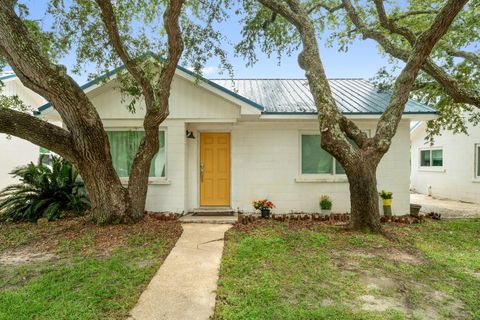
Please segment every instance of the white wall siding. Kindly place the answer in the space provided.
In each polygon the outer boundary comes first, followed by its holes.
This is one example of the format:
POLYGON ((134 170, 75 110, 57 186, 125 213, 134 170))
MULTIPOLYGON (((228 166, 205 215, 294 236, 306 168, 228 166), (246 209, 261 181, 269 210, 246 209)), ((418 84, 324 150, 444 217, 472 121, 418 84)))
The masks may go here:
POLYGON ((424 123, 412 133, 412 140, 411 161, 412 165, 411 184, 411 188, 419 193, 428 194, 436 197, 445 198, 470 202, 480 203, 480 179, 475 179, 475 144, 480 144, 480 126, 474 127, 470 125, 468 129, 468 135, 460 134, 455 135, 450 132, 442 131, 440 136, 435 137, 435 141, 433 147, 441 147, 443 150, 443 168, 424 168, 420 167, 420 149, 430 146, 425 140, 425 125, 424 123))
MULTIPOLYGON (((172 89, 169 101, 170 105, 170 112, 169 119, 202 119, 215 120, 236 119, 240 117, 240 106, 236 105, 217 95, 213 94, 206 89, 176 75, 172 84, 172 89)), ((145 112, 145 106, 143 100, 136 106, 136 112, 132 113, 127 110, 126 105, 132 100, 128 98, 122 103, 122 95, 115 80, 113 80, 103 86, 93 90, 89 94, 102 119, 143 119, 145 112)))
MULTIPOLYGON (((9 137, 4 134, 0 134, 0 190, 13 183, 19 182, 9 174, 13 169, 19 166, 25 165, 31 162, 36 162, 39 155, 39 147, 25 140, 15 137, 9 137)), ((39 106, 45 102, 46 100, 29 89, 23 86, 18 78, 12 78, 5 81, 3 89, 0 94, 8 96, 17 95, 23 102, 27 106, 34 108, 39 106)))
POLYGON ((151 211, 168 211, 181 213, 185 211, 186 183, 187 178, 185 169, 186 163, 186 148, 185 125, 183 121, 169 120, 162 123, 162 128, 166 128, 166 152, 167 156, 166 171, 166 176, 165 181, 159 179, 149 185, 146 206, 146 210, 151 211))

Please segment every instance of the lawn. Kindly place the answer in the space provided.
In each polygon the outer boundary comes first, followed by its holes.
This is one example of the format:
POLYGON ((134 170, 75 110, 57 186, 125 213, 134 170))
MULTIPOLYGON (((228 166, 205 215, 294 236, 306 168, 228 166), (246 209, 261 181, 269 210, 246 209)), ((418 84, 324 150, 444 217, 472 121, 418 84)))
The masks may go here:
POLYGON ((415 225, 386 226, 387 230, 395 235, 398 241, 392 241, 380 236, 346 231, 340 227, 310 222, 289 222, 262 221, 249 225, 237 225, 228 232, 221 266, 218 292, 214 319, 480 319, 480 220, 430 221, 415 225))
POLYGON ((33 224, 0 224, 0 319, 125 319, 128 312, 134 305, 157 269, 171 249, 182 232, 180 224, 176 222, 161 222, 151 218, 146 218, 138 224, 101 227, 84 224, 81 219, 74 219, 52 222, 44 226, 33 224))

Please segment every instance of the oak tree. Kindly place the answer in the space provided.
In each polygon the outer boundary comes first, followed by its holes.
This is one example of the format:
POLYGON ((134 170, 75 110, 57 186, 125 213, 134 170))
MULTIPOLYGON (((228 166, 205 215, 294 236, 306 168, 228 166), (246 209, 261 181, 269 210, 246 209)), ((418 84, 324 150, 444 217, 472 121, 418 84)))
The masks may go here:
POLYGON ((169 115, 169 98, 172 80, 183 52, 197 71, 213 51, 222 57, 224 53, 219 45, 220 34, 214 31, 213 23, 224 16, 216 0, 188 3, 183 0, 153 1, 115 0, 83 0, 73 1, 53 0, 49 2, 48 13, 55 20, 51 30, 43 30, 28 15, 28 6, 15 0, 0 0, 0 60, 11 67, 24 85, 48 100, 61 117, 64 127, 60 127, 10 107, 15 102, 4 97, 0 109, 0 132, 19 137, 46 148, 60 155, 74 164, 81 174, 92 203, 91 214, 96 223, 128 222, 140 219, 144 213, 150 163, 159 149, 159 126, 169 115), (136 101, 143 100, 146 111, 143 121, 144 135, 134 158, 127 187, 123 185, 113 166, 108 137, 97 110, 82 89, 67 72, 66 67, 57 63, 58 57, 70 52, 76 52, 78 72, 85 63, 94 64, 99 74, 108 68, 124 66, 124 71, 117 74, 123 93, 130 96, 134 102, 128 106, 134 113, 136 101))
POLYGON ((344 168, 349 182, 352 220, 351 227, 357 229, 369 229, 374 232, 381 232, 376 176, 377 165, 389 149, 401 118, 404 108, 419 72, 428 62, 434 46, 439 42, 468 0, 448 0, 439 8, 432 19, 417 31, 409 50, 405 51, 405 65, 395 80, 390 101, 377 123, 376 131, 370 138, 351 120, 341 114, 332 95, 321 58, 318 43, 318 34, 327 23, 335 23, 327 16, 320 14, 321 9, 331 13, 345 8, 350 12, 355 10, 350 0, 343 0, 337 5, 316 1, 284 0, 258 0, 261 6, 250 0, 244 2, 244 8, 247 14, 243 31, 244 40, 236 47, 253 61, 256 55, 250 50, 256 42, 261 41, 263 50, 269 53, 279 50, 284 52, 291 49, 293 45, 302 47, 298 59, 299 66, 304 70, 318 113, 321 138, 321 147, 336 158, 344 168), (355 144, 350 143, 349 139, 353 140, 355 144))

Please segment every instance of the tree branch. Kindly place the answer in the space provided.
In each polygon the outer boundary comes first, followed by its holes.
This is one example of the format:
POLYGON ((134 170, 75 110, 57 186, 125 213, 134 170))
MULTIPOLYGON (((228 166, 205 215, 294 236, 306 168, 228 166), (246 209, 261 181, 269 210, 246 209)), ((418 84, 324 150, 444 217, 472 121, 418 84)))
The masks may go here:
POLYGON ((343 8, 343 4, 340 4, 336 6, 330 6, 325 3, 321 2, 319 2, 309 7, 311 8, 307 9, 307 13, 310 14, 314 11, 320 8, 322 8, 329 12, 329 13, 333 13, 343 8))
POLYGON ((29 141, 35 144, 46 148, 58 154, 72 162, 76 163, 77 159, 77 155, 72 147, 73 142, 70 133, 58 126, 54 125, 23 112, 18 111, 6 108, 0 108, 0 132, 18 137, 29 141))
MULTIPOLYGON (((379 120, 375 137, 375 142, 378 148, 386 152, 390 146, 391 140, 396 133, 396 129, 401 118, 404 108, 417 75, 430 54, 431 51, 440 38, 444 35, 457 15, 469 0, 449 0, 441 10, 430 27, 418 37, 406 65, 395 82, 391 99, 388 107, 379 120)), ((375 0, 376 3, 382 0, 375 0)), ((379 15, 383 15, 380 11, 379 15)))
POLYGON ((305 70, 313 97, 318 111, 320 123, 320 129, 322 137, 322 147, 338 159, 339 158, 348 159, 345 161, 353 161, 354 157, 349 155, 354 155, 357 151, 346 138, 346 136, 352 139, 361 147, 367 143, 368 139, 365 133, 360 130, 354 122, 348 119, 340 113, 333 98, 331 91, 323 66, 320 55, 315 33, 315 29, 308 15, 307 10, 303 8, 297 0, 288 0, 288 6, 285 2, 276 0, 258 0, 265 6, 281 15, 295 26, 301 37, 303 46, 303 51, 299 54, 298 61, 301 68, 305 70))
POLYGON ((437 14, 438 12, 438 10, 430 9, 431 10, 426 9, 428 10, 413 10, 402 14, 396 15, 395 15, 390 19, 393 21, 398 21, 406 18, 411 16, 420 15, 437 14))
MULTIPOLYGON (((83 137, 84 133, 95 134, 99 136, 104 135, 102 122, 93 105, 78 84, 67 74, 65 66, 53 64, 37 44, 24 24, 16 13, 11 0, 0 0, 0 54, 8 63, 25 86, 46 98, 51 102, 53 106, 59 113, 65 125, 74 137, 83 137), (94 123, 96 132, 92 132, 94 123)), ((85 139, 73 139, 74 143, 78 150, 85 149, 85 144, 98 144, 100 141, 92 141, 85 139)))
POLYGON ((480 55, 476 54, 475 53, 462 50, 458 50, 451 48, 445 48, 445 51, 450 55, 456 57, 464 58, 464 59, 469 61, 477 65, 478 66, 480 66, 480 55))
MULTIPOLYGON (((424 71, 437 81, 451 97, 454 102, 459 103, 466 103, 480 108, 480 92, 463 87, 456 79, 452 77, 440 67, 434 63, 432 59, 428 58, 421 69, 424 71)), ((392 56, 405 62, 407 62, 409 58, 409 51, 401 48, 397 46, 392 42, 381 32, 366 25, 357 12, 355 8, 349 0, 341 0, 350 19, 358 31, 362 34, 364 38, 369 38, 378 42, 386 52, 392 56)), ((394 29, 393 33, 397 33, 394 29)), ((412 47, 415 42, 416 41, 413 41, 412 47)))
POLYGON ((149 81, 138 62, 131 58, 125 47, 123 46, 118 27, 115 13, 112 4, 110 0, 96 0, 97 3, 101 10, 101 16, 111 44, 115 51, 121 59, 127 70, 138 83, 142 89, 142 92, 145 99, 146 108, 150 108, 154 107, 155 94, 149 81))

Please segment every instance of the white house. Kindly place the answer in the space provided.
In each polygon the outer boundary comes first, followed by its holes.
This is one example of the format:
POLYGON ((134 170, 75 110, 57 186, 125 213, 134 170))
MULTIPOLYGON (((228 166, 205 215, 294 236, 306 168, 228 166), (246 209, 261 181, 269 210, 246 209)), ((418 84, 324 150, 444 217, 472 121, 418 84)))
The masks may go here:
POLYGON ((470 124, 468 127, 468 135, 462 134, 454 134, 448 131, 441 131, 441 134, 434 139, 434 144, 432 145, 426 141, 426 122, 421 122, 413 128, 411 134, 411 162, 412 166, 411 179, 411 186, 412 190, 424 194, 436 197, 478 203, 480 203, 480 126, 474 126, 470 124))
MULTIPOLYGON (((248 212, 252 211, 252 201, 266 197, 276 204, 275 212, 319 212, 319 195, 326 194, 332 197, 334 212, 349 211, 349 191, 347 179, 340 165, 327 153, 321 149, 316 111, 307 81, 303 79, 277 79, 195 80, 194 74, 179 66, 174 79, 170 101, 170 116, 161 126, 161 148, 152 166, 146 210, 157 211, 190 212, 203 207, 219 207, 248 212)), ((143 105, 139 105, 135 114, 128 112, 113 76, 108 82, 92 81, 83 86, 100 114, 111 141, 113 161, 120 176, 127 180, 131 161, 142 132, 143 105)), ((410 100, 390 150, 378 167, 378 188, 394 192, 393 210, 397 215, 409 212, 410 140, 410 122, 434 118, 435 110, 410 100)), ((390 94, 379 92, 367 81, 359 79, 336 79, 329 82, 341 111, 367 132, 373 132, 379 117, 389 101, 390 94)), ((50 121, 60 121, 55 110, 47 103, 38 109, 38 116, 50 121)))
MULTIPOLYGON (((3 134, 0 133, 0 190, 11 184, 16 182, 9 173, 15 168, 21 165, 25 165, 33 161, 34 162, 38 159, 39 153, 39 147, 25 140, 3 134)), ((30 106, 32 110, 46 103, 45 99, 23 85, 15 74, 7 72, 7 73, 0 73, 0 81, 2 81, 4 86, 0 91, 0 95, 11 96, 17 95, 26 106, 30 106)))

